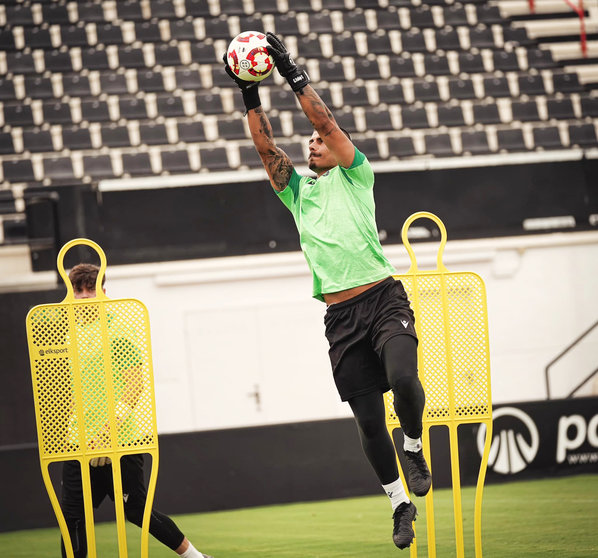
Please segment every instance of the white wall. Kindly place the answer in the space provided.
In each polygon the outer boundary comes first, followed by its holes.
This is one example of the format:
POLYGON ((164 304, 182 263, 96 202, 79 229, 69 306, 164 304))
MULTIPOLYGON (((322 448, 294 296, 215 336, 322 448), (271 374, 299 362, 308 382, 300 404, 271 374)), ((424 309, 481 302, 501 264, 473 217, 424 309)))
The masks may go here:
MULTIPOLYGON (((147 305, 150 315, 159 427, 161 433, 336 418, 350 416, 348 406, 339 401, 331 376, 323 330, 324 304, 311 298, 311 278, 301 252, 282 254, 129 266, 108 267, 107 293, 112 298, 138 298, 147 305)), ((598 232, 588 232, 448 242, 443 259, 448 270, 478 272, 486 284, 488 300, 493 402, 502 403, 546 398, 544 372, 547 364, 577 337, 598 320, 598 232)), ((598 362, 597 334, 584 344, 582 355, 570 355, 565 363, 555 367, 554 397, 565 396, 568 387, 576 385, 598 362), (557 381, 567 374, 568 382, 557 381)), ((437 242, 415 244, 419 269, 430 269, 436 266, 437 242)), ((399 272, 406 272, 410 263, 404 246, 388 246, 384 250, 399 272)))

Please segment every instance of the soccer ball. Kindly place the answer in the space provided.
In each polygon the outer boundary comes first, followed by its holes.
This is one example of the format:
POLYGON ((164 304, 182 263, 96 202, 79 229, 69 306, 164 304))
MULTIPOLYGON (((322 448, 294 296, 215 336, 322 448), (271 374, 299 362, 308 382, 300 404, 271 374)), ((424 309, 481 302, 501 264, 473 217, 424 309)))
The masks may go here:
POLYGON ((267 51, 268 42, 264 33, 252 31, 247 31, 239 34, 230 42, 227 52, 227 58, 228 64, 232 71, 236 75, 241 79, 247 81, 261 81, 270 75, 274 67, 274 61, 267 51))

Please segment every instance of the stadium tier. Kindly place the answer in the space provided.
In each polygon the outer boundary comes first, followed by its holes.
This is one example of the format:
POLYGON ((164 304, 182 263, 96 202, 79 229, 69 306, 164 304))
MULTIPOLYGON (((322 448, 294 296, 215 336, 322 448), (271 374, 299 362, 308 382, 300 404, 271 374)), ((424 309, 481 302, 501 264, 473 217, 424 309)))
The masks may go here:
MULTIPOLYGON (((579 44, 579 18, 563 1, 537 0, 535 14, 530 14, 528 2, 515 0, 454 2, 441 0, 213 0, 41 1, 4 1, 0 7, 0 189, 7 199, 17 199, 25 187, 80 183, 95 184, 101 179, 239 170, 261 167, 244 120, 242 101, 222 69, 221 57, 231 37, 244 30, 262 29, 280 34, 307 69, 319 93, 372 161, 436 158, 598 147, 598 4, 588 1, 585 13, 588 55, 582 57, 579 44)), ((297 113, 298 102, 276 74, 261 84, 261 99, 270 113, 275 134, 301 158, 305 153, 302 140, 312 132, 308 122, 297 113)), ((5 242, 23 230, 10 219, 12 205, 2 203, 5 242)))

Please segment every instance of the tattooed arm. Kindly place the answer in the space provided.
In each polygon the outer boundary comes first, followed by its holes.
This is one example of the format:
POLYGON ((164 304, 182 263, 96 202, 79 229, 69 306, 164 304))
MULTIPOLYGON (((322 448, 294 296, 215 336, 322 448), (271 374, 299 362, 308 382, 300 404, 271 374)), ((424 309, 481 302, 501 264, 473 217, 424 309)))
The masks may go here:
POLYGON ((290 159, 283 150, 277 147, 274 141, 271 125, 262 107, 258 106, 257 108, 247 111, 248 123, 255 146, 258 153, 267 172, 271 183, 274 189, 278 191, 284 190, 288 184, 293 170, 293 165, 290 159))
POLYGON ((343 132, 338 125, 331 112, 313 88, 309 84, 296 92, 297 97, 304 112, 323 141, 341 166, 346 168, 350 167, 353 162, 355 154, 355 148, 352 142, 343 132))

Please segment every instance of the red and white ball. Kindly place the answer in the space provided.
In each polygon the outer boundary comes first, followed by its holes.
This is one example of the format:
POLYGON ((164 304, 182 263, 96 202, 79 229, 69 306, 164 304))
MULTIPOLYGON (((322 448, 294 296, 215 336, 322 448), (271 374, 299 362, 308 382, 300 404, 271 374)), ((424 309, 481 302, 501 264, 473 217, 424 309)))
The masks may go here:
POLYGON ((241 79, 247 81, 261 81, 270 75, 274 67, 274 61, 267 51, 268 42, 264 33, 253 31, 247 31, 239 34, 230 42, 227 52, 227 58, 228 64, 232 71, 236 75, 241 79))

